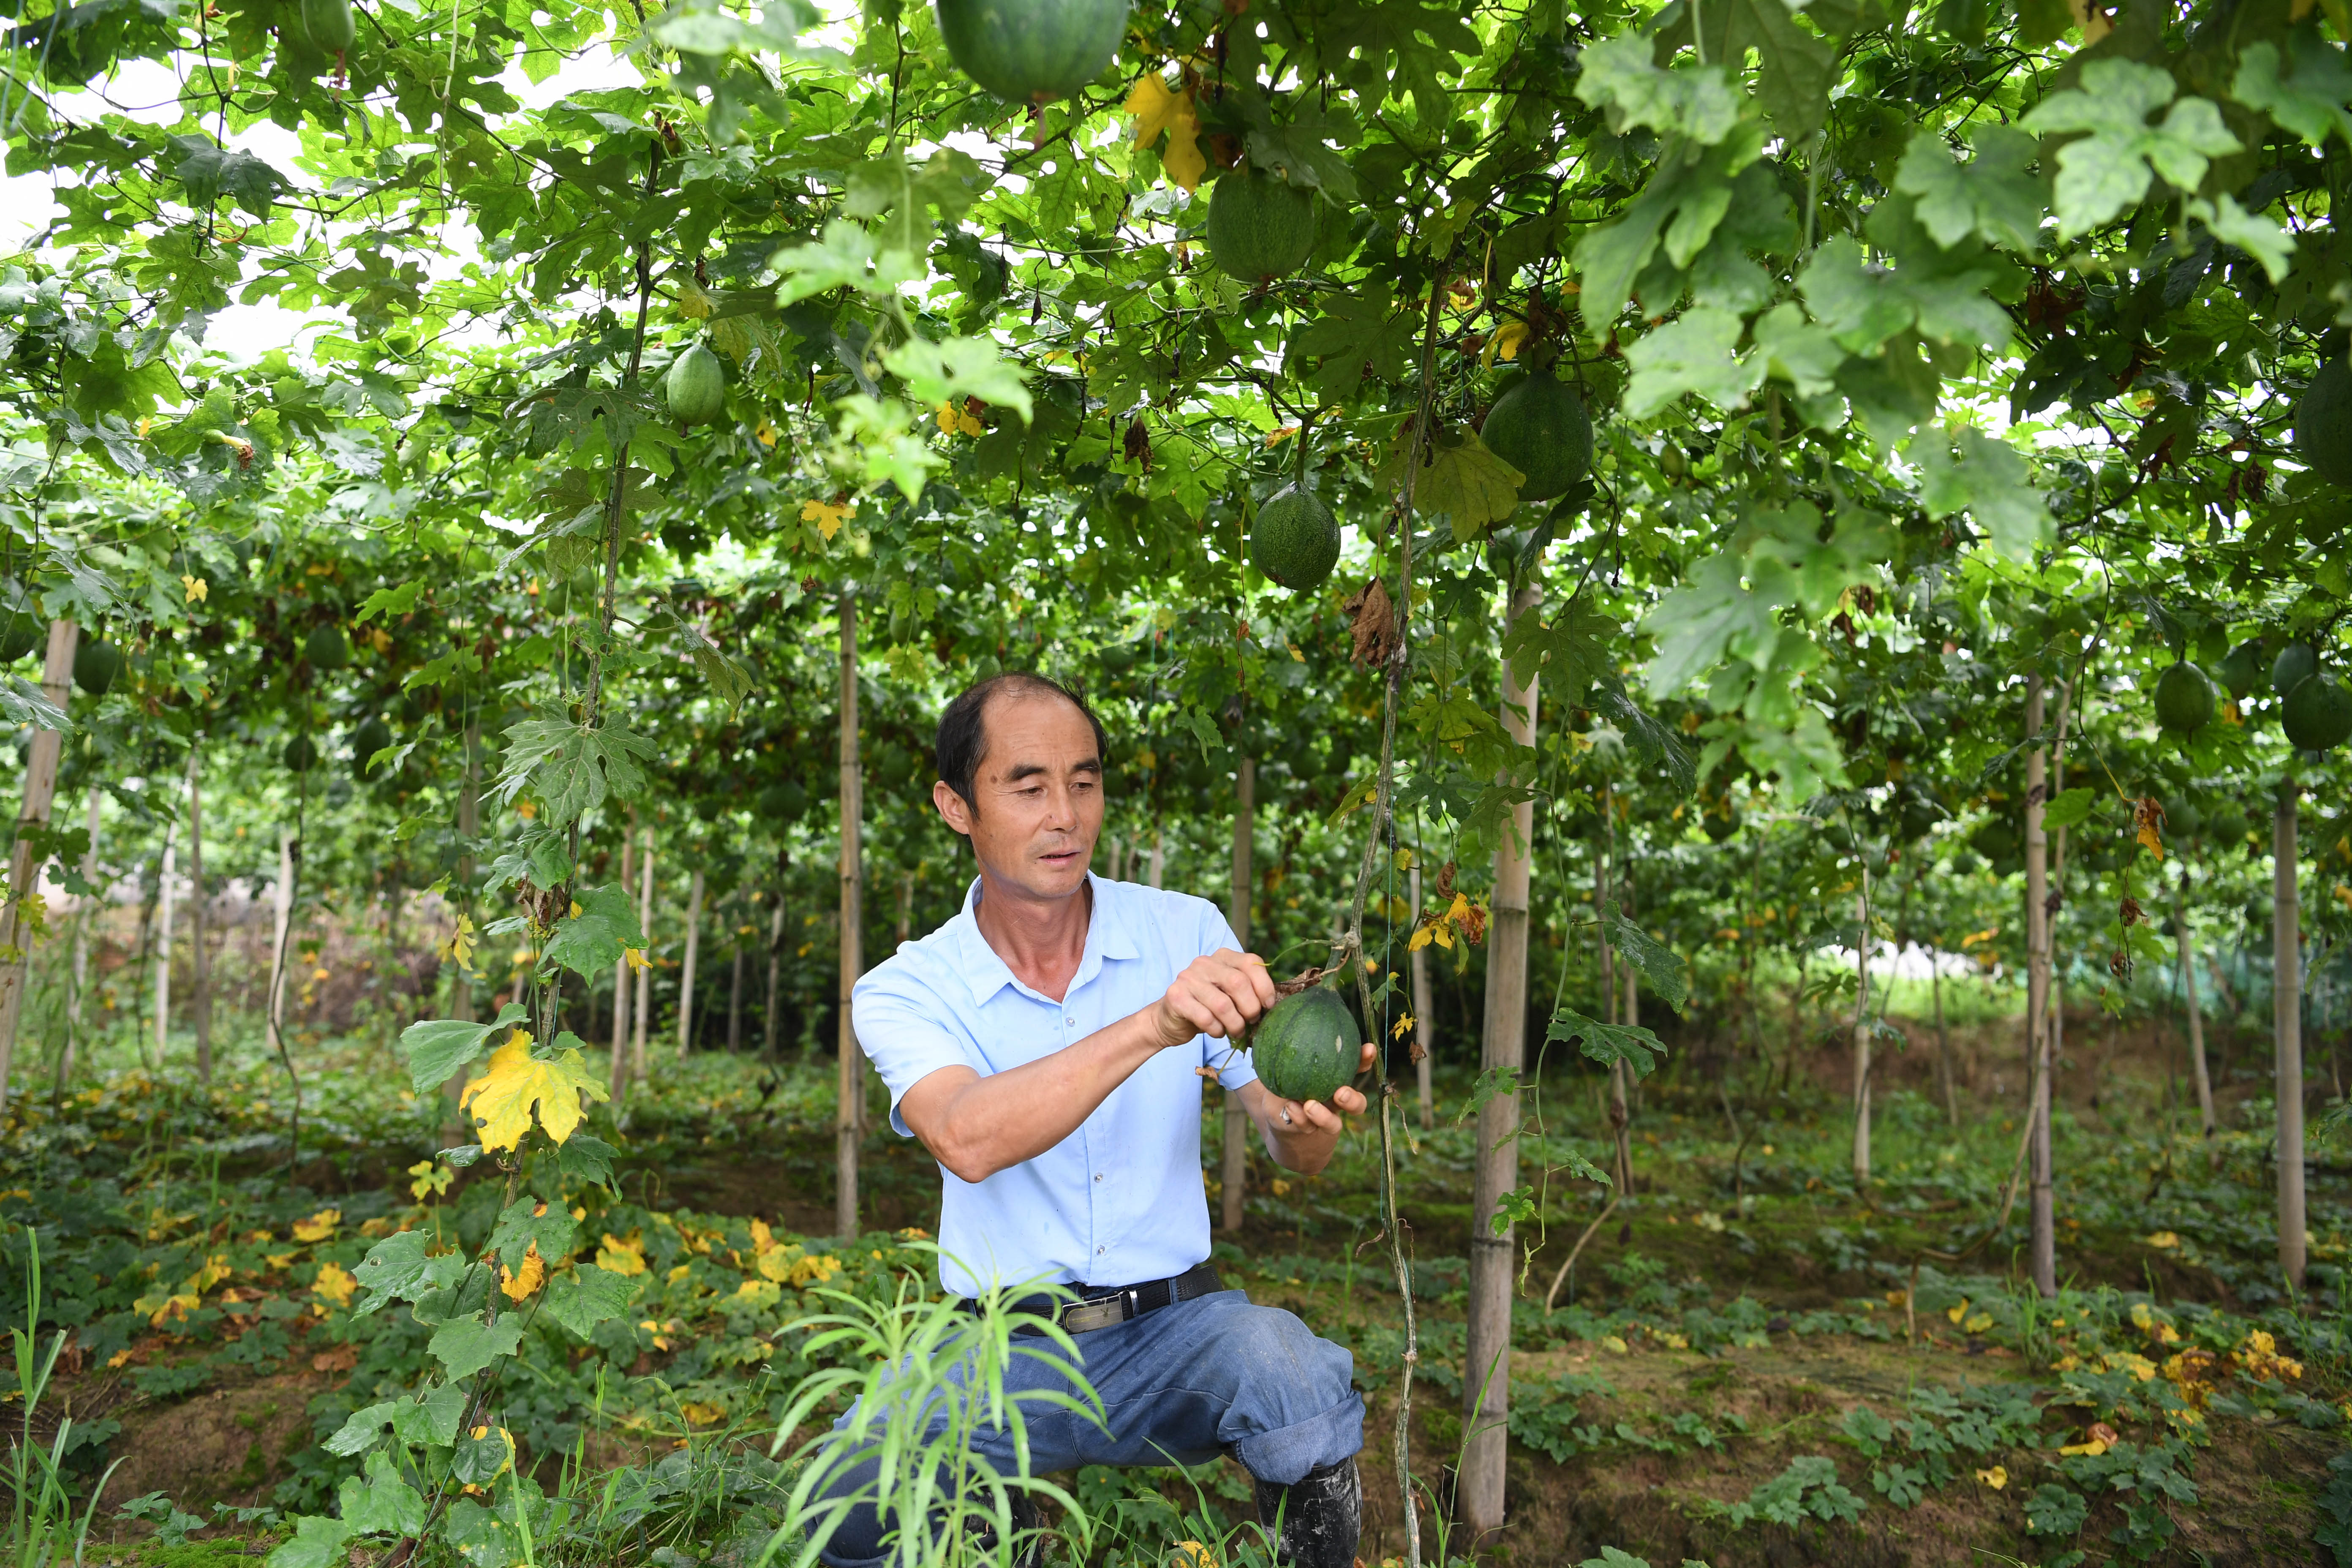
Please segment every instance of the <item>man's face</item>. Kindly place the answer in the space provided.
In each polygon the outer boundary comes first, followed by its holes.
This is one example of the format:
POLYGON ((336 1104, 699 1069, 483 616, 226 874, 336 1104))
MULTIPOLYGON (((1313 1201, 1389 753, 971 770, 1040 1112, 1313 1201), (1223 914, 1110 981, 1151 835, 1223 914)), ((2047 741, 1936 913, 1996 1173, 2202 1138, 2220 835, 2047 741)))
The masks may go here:
POLYGON ((943 782, 934 784, 934 803, 951 828, 971 837, 978 862, 992 879, 1021 893, 1044 900, 1069 897, 1083 885, 1103 818, 1102 763, 1091 724, 1076 706, 1052 694, 1014 691, 992 696, 982 710, 983 756, 973 780, 974 802, 968 804, 943 782))

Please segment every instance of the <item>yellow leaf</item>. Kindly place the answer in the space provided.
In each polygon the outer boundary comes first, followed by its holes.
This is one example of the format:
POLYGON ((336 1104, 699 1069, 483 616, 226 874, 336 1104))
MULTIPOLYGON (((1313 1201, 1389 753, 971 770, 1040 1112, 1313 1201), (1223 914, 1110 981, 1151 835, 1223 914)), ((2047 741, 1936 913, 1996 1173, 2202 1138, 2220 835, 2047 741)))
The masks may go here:
POLYGON ((2180 1240, 2177 1234, 2168 1231, 2159 1231, 2145 1238, 2147 1245, 2153 1248, 2166 1250, 2176 1248, 2180 1246, 2180 1240))
POLYGON ((2086 1456, 2096 1457, 2107 1452, 2108 1445, 2102 1439, 2093 1438, 2085 1442, 2060 1447, 2059 1452, 2065 1456, 2086 1456))
POLYGON ((1450 923, 1440 923, 1428 928, 1433 934, 1433 938, 1439 946, 1450 952, 1454 947, 1453 932, 1450 923))
POLYGON ((1148 146, 1169 127, 1186 98, 1170 90, 1164 79, 1156 73, 1148 72, 1139 79, 1122 110, 1137 118, 1133 142, 1136 147, 1148 146))
POLYGON ((299 1242, 314 1243, 327 1239, 334 1235, 340 1222, 340 1209, 327 1208, 319 1211, 309 1219, 296 1222, 292 1228, 293 1238, 299 1242))
POLYGON ((1993 1326, 1994 1320, 1990 1314, 1979 1312, 1969 1316, 1962 1325, 1964 1331, 1972 1335, 1979 1334, 1993 1326))
POLYGON ((1219 1568, 1217 1561, 1211 1550, 1197 1541, 1186 1540, 1177 1543, 1173 1548, 1169 1568, 1219 1568))
POLYGON ((779 438, 778 433, 772 423, 763 418, 754 433, 755 437, 763 447, 772 449, 776 446, 779 438))
POLYGON ((643 1275, 647 1271, 639 1244, 633 1239, 625 1241, 606 1232, 604 1236, 595 1261, 598 1268, 625 1277, 643 1275))
POLYGON ((1299 434, 1300 426, 1294 425, 1281 426, 1268 433, 1265 438, 1265 444, 1269 449, 1299 434))
POLYGON ((1415 931, 1409 940, 1408 952, 1418 951, 1426 946, 1434 939, 1438 928, 1432 926, 1424 926, 1415 931))
POLYGON ((1172 181, 1188 193, 1196 191, 1207 171, 1207 161, 1198 146, 1199 124, 1190 90, 1181 96, 1182 111, 1170 124, 1167 145, 1162 155, 1163 166, 1172 181))
POLYGON ((715 302, 689 272, 681 274, 674 273, 672 277, 678 286, 677 311, 680 315, 689 320, 707 319, 712 312, 715 302))
POLYGON ((1961 1301, 1947 1310, 1948 1321, 1958 1326, 1967 1315, 1970 1302, 1964 1297, 1961 1301))
POLYGON ((1412 1029, 1415 1022, 1414 1018, 1410 1013, 1401 1015, 1392 1027, 1392 1038, 1401 1039, 1412 1029))
POLYGON ((722 1421, 728 1413, 724 1405, 717 1403, 688 1401, 681 1404, 680 1410, 688 1424, 695 1426, 709 1426, 722 1421))
POLYGON ((2153 823, 2140 826, 2137 835, 2138 843, 2148 849, 2160 863, 2163 858, 2163 847, 2157 828, 2153 823))
POLYGON ((1979 1481, 1996 1490, 2004 1489, 2008 1478, 2005 1468, 1998 1465, 1987 1469, 1979 1469, 1974 1473, 1979 1481))
POLYGON ((1528 324, 1523 321, 1513 321, 1507 322, 1489 338, 1483 357, 1485 364, 1491 366, 1497 358, 1513 362, 1529 334, 1528 324))
POLYGON ((354 1276, 333 1262, 328 1262, 321 1265, 312 1287, 313 1295, 340 1308, 348 1306, 358 1284, 354 1276))
POLYGON ((1627 1343, 1623 1339, 1616 1335, 1604 1335, 1600 1342, 1604 1348, 1618 1355, 1629 1353, 1627 1343))
POLYGON ((546 1279, 546 1264, 534 1241, 530 1243, 520 1271, 509 1269, 501 1265, 501 1291, 510 1301, 520 1302, 534 1293, 546 1279))
POLYGON ((208 582, 205 579, 184 574, 181 578, 184 594, 184 603, 205 602, 208 597, 208 582))
POLYGON ((531 1056, 531 1037, 519 1028, 491 1058, 483 1075, 464 1086, 459 1107, 472 1114, 478 1127, 485 1150, 515 1149, 530 1128, 535 1105, 541 1125, 555 1143, 565 1142, 583 1118, 579 1097, 583 1092, 599 1102, 610 1098, 604 1083, 588 1071, 578 1048, 566 1048, 551 1061, 531 1056))
POLYGON ((835 504, 813 499, 804 502, 801 513, 802 521, 816 524, 824 539, 829 542, 836 536, 845 520, 855 513, 855 503, 835 504))

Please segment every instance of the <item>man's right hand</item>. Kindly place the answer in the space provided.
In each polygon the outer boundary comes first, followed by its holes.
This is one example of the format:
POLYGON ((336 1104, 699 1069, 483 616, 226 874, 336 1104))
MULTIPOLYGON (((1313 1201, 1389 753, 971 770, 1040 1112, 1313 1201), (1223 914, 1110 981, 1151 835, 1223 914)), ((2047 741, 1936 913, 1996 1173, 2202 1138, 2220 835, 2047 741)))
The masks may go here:
POLYGON ((1153 1010, 1153 1020, 1161 1047, 1176 1047, 1203 1034, 1215 1037, 1236 1039, 1273 1005, 1278 995, 1264 961, 1255 955, 1223 949, 1193 960, 1178 976, 1153 1010))

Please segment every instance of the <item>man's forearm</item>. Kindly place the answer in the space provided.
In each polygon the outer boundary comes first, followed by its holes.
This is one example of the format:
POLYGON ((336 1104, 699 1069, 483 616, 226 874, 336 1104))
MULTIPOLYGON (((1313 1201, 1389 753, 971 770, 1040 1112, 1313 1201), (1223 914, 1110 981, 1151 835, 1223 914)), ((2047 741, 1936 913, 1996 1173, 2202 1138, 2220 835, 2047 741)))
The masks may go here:
POLYGON ((908 1119, 937 1160, 962 1180, 975 1183, 1041 1154, 1064 1141, 1161 1047, 1150 1009, 1144 1009, 1034 1062, 984 1077, 975 1074, 950 1089, 939 1104, 925 1107, 921 1124, 908 1119))

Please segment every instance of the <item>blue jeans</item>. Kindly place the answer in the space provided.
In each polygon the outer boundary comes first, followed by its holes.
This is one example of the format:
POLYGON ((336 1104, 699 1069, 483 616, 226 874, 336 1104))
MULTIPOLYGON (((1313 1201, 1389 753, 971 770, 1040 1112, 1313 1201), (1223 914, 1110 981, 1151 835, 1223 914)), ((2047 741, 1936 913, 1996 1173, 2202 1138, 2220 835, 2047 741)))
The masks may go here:
MULTIPOLYGON (((1108 1432, 1080 1415, 1049 1405, 1030 1405, 1025 1415, 1032 1474, 1075 1469, 1087 1465, 1141 1466, 1199 1463, 1230 1451, 1256 1479, 1290 1486, 1312 1470, 1347 1459, 1362 1447, 1363 1403, 1353 1387, 1351 1352, 1316 1336, 1292 1312, 1253 1305, 1241 1290, 1227 1290, 1188 1300, 1122 1323, 1075 1336, 1085 1376, 1099 1398, 1108 1432)), ((884 1561, 887 1522, 863 1506, 853 1512, 820 1555, 831 1568, 868 1568, 884 1561)), ((1047 1363, 1015 1355, 1005 1378, 1006 1394, 1067 1384, 1047 1363)), ((1012 1474, 1017 1459, 1009 1435, 996 1429, 972 1447, 1000 1474, 1012 1474)), ((870 1462, 842 1467, 825 1493, 836 1497, 871 1483, 876 1467, 870 1462)))

